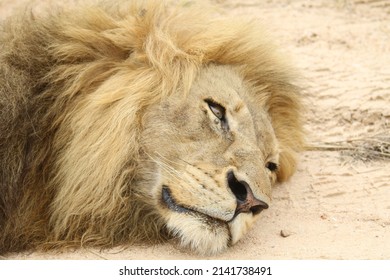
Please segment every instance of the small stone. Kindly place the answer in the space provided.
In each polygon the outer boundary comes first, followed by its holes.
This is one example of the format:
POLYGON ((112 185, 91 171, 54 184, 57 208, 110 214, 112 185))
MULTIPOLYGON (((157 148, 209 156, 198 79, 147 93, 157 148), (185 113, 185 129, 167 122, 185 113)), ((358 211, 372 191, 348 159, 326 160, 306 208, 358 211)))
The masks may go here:
POLYGON ((282 230, 281 229, 280 234, 283 238, 289 237, 292 233, 290 231, 286 230, 282 230))

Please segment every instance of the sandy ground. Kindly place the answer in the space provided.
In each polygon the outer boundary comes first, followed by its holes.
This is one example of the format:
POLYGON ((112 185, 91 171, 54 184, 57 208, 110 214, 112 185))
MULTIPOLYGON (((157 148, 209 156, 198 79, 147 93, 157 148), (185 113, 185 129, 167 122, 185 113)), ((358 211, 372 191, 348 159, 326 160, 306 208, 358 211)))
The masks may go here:
MULTIPOLYGON (((261 19, 296 65, 303 77, 305 100, 308 105, 307 120, 308 140, 313 148, 302 154, 298 172, 290 181, 275 188, 273 202, 269 210, 265 211, 260 220, 247 236, 223 254, 208 259, 390 259, 390 160, 368 159, 376 155, 368 149, 382 143, 376 136, 385 136, 390 142, 390 1, 361 0, 305 1, 294 1, 214 0, 228 13, 254 16, 261 19), (280 236, 282 230, 286 233, 287 237, 280 236), (342 148, 353 150, 341 152, 342 148)), ((91 250, 79 250, 75 252, 59 254, 50 253, 12 254, 11 259, 205 259, 179 249, 172 243, 155 246, 135 246, 125 250, 115 249, 102 252, 91 250)), ((17 4, 26 0, 0 0, 0 18, 8 16, 17 4)), ((388 147, 382 145, 382 152, 389 152, 388 147)))

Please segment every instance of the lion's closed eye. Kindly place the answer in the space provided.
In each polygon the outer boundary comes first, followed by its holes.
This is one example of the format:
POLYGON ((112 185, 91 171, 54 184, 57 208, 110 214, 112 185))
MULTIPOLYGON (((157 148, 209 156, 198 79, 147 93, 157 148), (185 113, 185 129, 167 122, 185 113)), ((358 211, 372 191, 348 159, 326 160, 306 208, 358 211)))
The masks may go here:
POLYGON ((278 164, 273 162, 267 162, 266 164, 266 168, 270 170, 272 172, 276 172, 278 169, 278 164))

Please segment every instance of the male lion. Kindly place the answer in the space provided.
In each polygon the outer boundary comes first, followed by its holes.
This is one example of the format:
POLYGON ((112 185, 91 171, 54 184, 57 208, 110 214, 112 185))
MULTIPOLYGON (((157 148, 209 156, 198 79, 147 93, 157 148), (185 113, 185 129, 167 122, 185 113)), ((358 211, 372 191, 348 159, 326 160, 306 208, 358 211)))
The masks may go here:
POLYGON ((82 246, 109 247, 143 241, 157 241, 175 238, 182 245, 201 254, 216 254, 237 242, 271 202, 271 188, 277 180, 282 181, 291 176, 295 168, 295 155, 303 145, 300 95, 287 68, 273 49, 272 45, 254 21, 217 16, 188 3, 177 6, 162 4, 158 1, 133 1, 114 8, 99 4, 37 15, 31 12, 8 20, 1 28, 0 51, 0 253, 32 249, 41 250, 82 246))

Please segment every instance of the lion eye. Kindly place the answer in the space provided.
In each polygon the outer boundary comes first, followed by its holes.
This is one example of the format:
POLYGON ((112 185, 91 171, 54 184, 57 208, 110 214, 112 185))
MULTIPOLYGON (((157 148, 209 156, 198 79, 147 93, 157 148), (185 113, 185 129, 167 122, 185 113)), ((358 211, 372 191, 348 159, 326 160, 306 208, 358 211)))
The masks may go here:
POLYGON ((278 167, 278 165, 276 163, 272 162, 267 162, 266 164, 266 168, 270 170, 272 172, 273 172, 277 171, 278 167))
POLYGON ((225 108, 219 104, 209 99, 207 99, 205 100, 209 107, 211 111, 218 119, 223 120, 224 120, 225 116, 225 112, 226 112, 225 108))
MULTIPOLYGON (((222 128, 226 133, 229 129, 229 125, 225 115, 226 113, 226 109, 221 105, 217 103, 210 99, 205 99, 205 101, 208 105, 211 112, 218 118, 222 128)), ((217 123, 219 122, 216 119, 217 123)))

